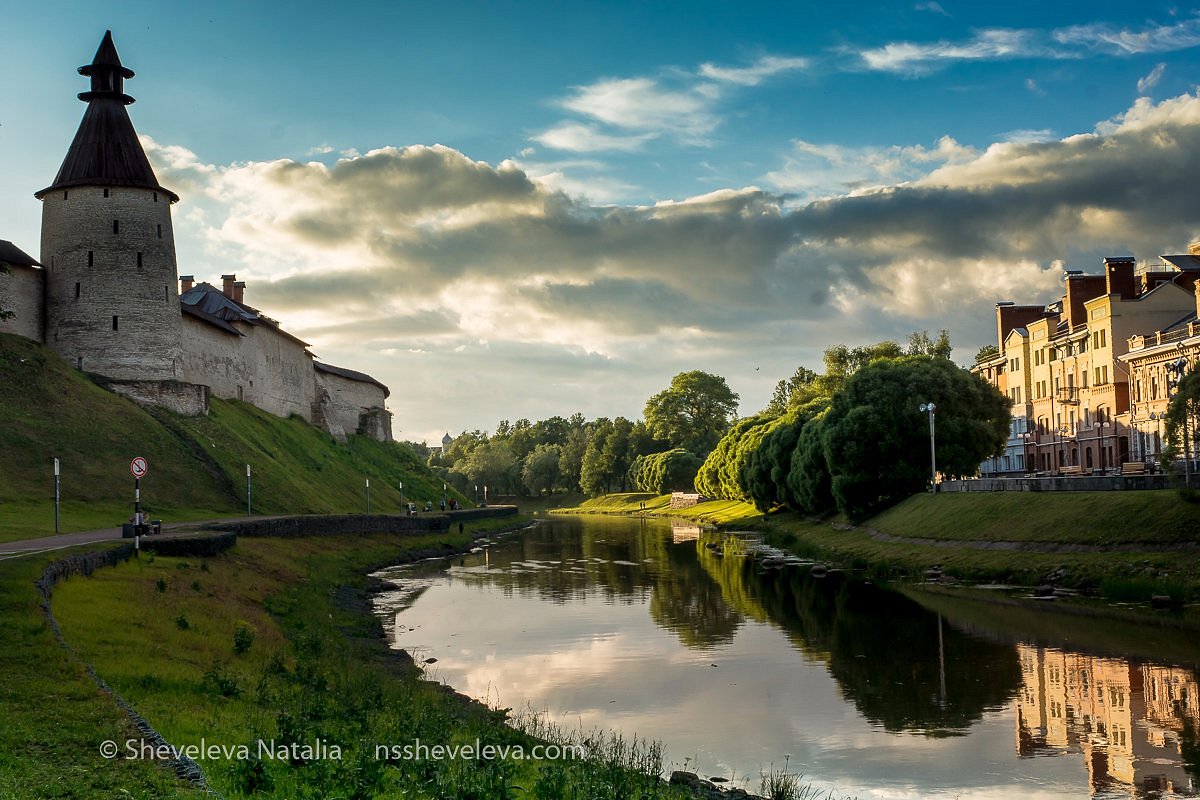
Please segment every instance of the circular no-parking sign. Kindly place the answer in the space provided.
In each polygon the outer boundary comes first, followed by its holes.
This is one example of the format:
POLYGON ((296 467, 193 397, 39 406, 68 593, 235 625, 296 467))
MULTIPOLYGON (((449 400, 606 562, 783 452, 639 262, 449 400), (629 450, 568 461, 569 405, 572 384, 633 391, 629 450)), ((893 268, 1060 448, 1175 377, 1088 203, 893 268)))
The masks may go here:
POLYGON ((148 471, 148 461, 143 457, 135 457, 130 463, 130 472, 134 477, 139 479, 145 476, 148 471))

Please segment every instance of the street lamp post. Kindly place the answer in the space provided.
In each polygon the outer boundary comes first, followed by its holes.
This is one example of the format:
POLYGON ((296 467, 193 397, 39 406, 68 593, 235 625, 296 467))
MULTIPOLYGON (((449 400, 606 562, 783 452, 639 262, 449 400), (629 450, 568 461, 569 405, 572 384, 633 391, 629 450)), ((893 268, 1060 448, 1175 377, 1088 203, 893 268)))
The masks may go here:
POLYGON ((370 482, 368 477, 365 480, 366 509, 366 514, 370 516, 371 510, 370 482))
POLYGON ((407 511, 407 507, 404 501, 404 490, 403 483, 401 480, 398 484, 402 509, 407 511))
POLYGON ((937 481, 935 435, 935 419, 936 405, 931 402, 927 403, 922 403, 919 407, 920 411, 928 413, 930 437, 931 471, 931 487, 933 495, 937 495, 937 481))

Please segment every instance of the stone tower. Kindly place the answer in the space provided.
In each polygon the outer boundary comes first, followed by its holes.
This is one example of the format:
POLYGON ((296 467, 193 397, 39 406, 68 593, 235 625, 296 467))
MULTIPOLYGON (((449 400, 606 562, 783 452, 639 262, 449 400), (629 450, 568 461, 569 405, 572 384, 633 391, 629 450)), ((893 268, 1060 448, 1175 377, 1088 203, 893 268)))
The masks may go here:
POLYGON ((41 260, 46 273, 45 339, 48 345, 78 368, 117 380, 148 381, 179 380, 182 375, 182 325, 170 208, 179 196, 159 185, 125 108, 135 100, 124 92, 123 82, 135 74, 121 64, 110 32, 106 32, 91 64, 77 70, 92 81, 90 90, 77 96, 88 105, 79 128, 54 182, 34 195, 43 202, 41 260))

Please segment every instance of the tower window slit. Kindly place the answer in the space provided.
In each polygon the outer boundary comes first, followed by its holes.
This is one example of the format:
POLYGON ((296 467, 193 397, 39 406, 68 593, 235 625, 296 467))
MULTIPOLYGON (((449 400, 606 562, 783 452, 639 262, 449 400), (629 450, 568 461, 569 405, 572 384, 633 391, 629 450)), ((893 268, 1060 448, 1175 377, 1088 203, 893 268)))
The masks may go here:
POLYGON ((137 252, 136 257, 136 263, 137 269, 141 270, 143 267, 143 252, 137 252))
POLYGON ((158 223, 157 228, 157 238, 161 239, 162 237, 162 225, 158 223))
POLYGON ((118 323, 118 316, 113 314, 112 321, 112 330, 116 332, 119 328, 118 323))
POLYGON ((75 282, 75 288, 74 295, 76 299, 80 298, 81 292, 81 286, 80 282, 75 282))
POLYGON ((113 228, 113 234, 119 234, 119 220, 113 220, 112 230, 113 228))
POLYGON ((107 187, 103 189, 103 197, 105 198, 109 198, 110 196, 110 191, 107 187))
POLYGON ((90 250, 87 253, 87 266, 91 267, 94 266, 94 251, 90 250))

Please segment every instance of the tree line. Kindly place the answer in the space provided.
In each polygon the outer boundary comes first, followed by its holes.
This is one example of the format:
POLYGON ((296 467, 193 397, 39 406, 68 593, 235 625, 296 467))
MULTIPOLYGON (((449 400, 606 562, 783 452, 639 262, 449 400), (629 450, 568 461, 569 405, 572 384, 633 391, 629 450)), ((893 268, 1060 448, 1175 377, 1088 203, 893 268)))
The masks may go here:
POLYGON ((557 416, 535 422, 502 420, 492 435, 482 431, 463 432, 439 453, 415 444, 445 480, 470 497, 486 484, 493 495, 575 491, 590 495, 633 490, 657 493, 693 489, 709 497, 744 500, 765 511, 781 506, 812 515, 837 510, 860 519, 927 487, 930 475, 928 425, 920 403, 936 404, 938 472, 947 477, 974 475, 980 462, 1003 449, 1009 425, 1011 402, 987 382, 952 363, 948 332, 942 330, 935 339, 922 332, 911 334, 905 346, 892 340, 854 348, 838 344, 824 351, 823 374, 804 367, 778 383, 768 407, 746 418, 736 417, 738 398, 722 377, 698 370, 677 374, 667 388, 647 399, 641 420, 557 416))

